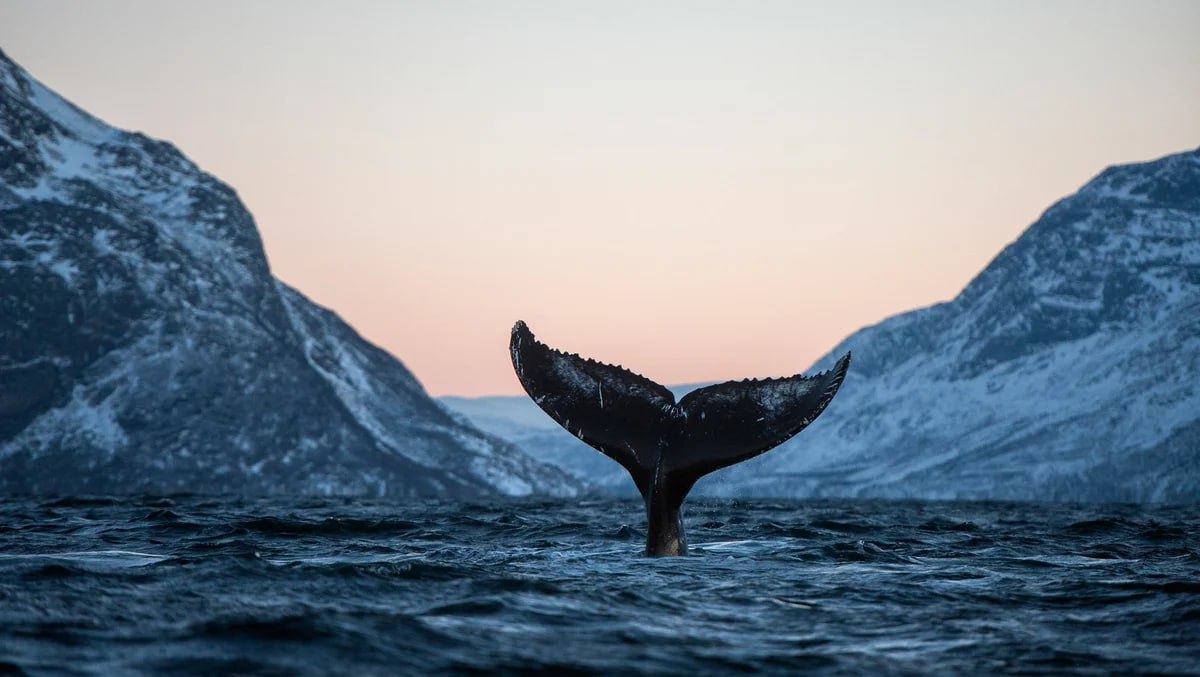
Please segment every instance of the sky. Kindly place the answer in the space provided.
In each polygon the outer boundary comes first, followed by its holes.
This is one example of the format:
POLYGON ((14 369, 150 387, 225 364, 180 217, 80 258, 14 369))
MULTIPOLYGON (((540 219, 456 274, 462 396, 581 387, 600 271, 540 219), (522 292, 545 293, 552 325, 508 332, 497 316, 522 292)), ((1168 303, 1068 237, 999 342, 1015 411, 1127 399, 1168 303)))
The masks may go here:
POLYGON ((1047 208, 1111 164, 1147 160, 1200 145, 1200 2, 499 2, 81 2, 0 0, 0 47, 49 87, 111 124, 169 140, 206 170, 233 186, 257 220, 273 272, 400 358, 434 395, 519 394, 506 348, 511 327, 520 318, 550 345, 616 363, 668 384, 786 375, 803 371, 851 332, 897 313, 951 298, 1047 208))

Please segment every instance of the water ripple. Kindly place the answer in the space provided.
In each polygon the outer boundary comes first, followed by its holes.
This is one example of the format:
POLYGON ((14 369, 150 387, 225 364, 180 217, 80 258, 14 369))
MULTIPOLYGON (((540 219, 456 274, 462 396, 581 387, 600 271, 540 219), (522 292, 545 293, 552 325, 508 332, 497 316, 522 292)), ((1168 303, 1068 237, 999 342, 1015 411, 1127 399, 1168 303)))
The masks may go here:
POLYGON ((1195 508, 859 501, 780 501, 688 502, 691 557, 648 559, 640 556, 645 531, 642 505, 623 501, 386 502, 312 498, 263 500, 144 496, 132 498, 9 499, 0 504, 0 672, 170 672, 291 674, 433 672, 695 673, 744 671, 854 673, 1192 673, 1200 662, 1200 516, 1195 508))

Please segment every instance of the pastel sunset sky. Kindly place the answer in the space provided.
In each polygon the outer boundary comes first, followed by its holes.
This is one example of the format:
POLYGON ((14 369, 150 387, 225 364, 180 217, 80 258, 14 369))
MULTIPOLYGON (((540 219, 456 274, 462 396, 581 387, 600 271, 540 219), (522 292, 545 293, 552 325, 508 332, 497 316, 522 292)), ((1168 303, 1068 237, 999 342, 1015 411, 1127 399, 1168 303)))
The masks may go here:
POLYGON ((849 333, 889 315, 951 298, 1047 207, 1111 164, 1144 160, 1200 146, 1200 2, 397 2, 0 2, 0 47, 47 85, 113 125, 172 141, 203 168, 232 185, 258 220, 273 271, 403 360, 433 394, 520 393, 506 350, 510 326, 522 318, 549 344, 625 366, 666 384, 799 373, 849 333))

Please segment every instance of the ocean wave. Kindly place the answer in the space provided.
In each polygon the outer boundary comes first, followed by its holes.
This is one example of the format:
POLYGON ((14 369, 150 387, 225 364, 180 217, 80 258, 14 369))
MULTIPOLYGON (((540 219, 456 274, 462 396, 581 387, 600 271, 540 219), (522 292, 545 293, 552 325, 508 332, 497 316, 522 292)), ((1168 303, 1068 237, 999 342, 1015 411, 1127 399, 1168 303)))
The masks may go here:
POLYGON ((688 505, 689 558, 642 558, 643 507, 628 501, 395 502, 334 499, 237 499, 142 496, 10 500, 0 504, 0 650, 7 672, 69 672, 86 665, 107 673, 169 672, 328 673, 565 671, 606 673, 785 672, 1190 672, 1200 661, 1193 639, 1200 619, 1200 517, 1190 508, 851 501, 697 501, 688 505))

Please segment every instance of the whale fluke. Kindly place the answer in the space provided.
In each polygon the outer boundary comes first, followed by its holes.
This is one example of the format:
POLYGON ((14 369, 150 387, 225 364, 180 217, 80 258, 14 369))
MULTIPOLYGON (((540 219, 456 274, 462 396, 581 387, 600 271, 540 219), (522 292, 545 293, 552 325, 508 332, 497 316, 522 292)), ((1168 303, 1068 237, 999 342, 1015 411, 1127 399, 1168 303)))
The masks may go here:
POLYGON ((646 504, 648 521, 647 555, 685 554, 687 549, 679 507, 696 481, 706 474, 764 453, 802 431, 824 410, 841 386, 851 360, 848 352, 831 370, 811 376, 798 375, 785 378, 726 382, 692 391, 678 402, 667 388, 627 369, 555 350, 537 340, 523 321, 514 325, 509 346, 514 368, 523 387, 537 405, 573 435, 621 464, 629 472, 646 504))

